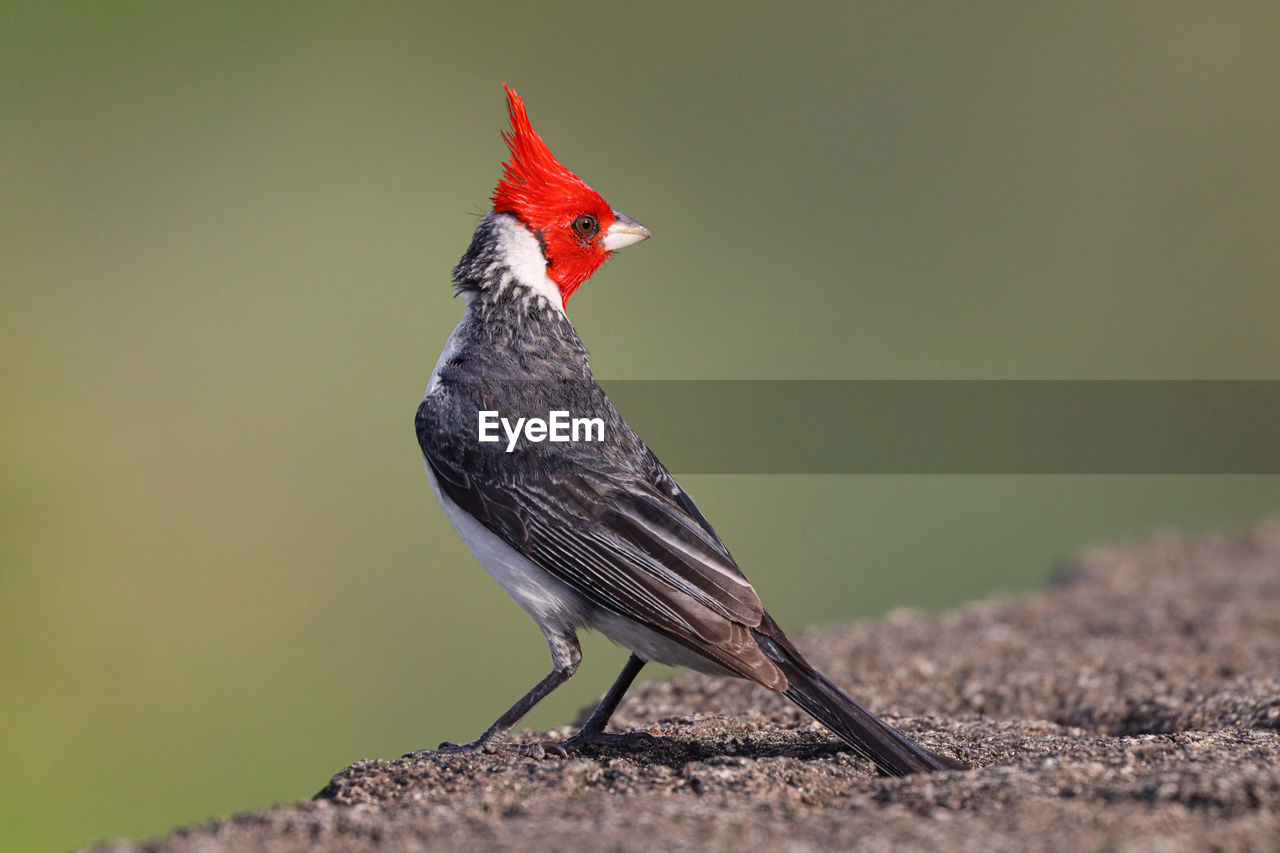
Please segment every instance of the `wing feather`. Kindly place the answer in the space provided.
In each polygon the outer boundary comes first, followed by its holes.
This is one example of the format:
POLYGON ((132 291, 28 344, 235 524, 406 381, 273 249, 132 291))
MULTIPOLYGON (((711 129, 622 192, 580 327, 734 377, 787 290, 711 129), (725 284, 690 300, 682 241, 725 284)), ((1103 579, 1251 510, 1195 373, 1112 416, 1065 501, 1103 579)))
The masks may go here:
POLYGON ((750 629, 760 626, 764 612, 757 595, 709 523, 647 447, 634 466, 584 457, 565 460, 544 457, 541 464, 488 464, 480 454, 453 441, 446 430, 434 430, 425 400, 417 420, 419 443, 443 493, 500 538, 595 605, 635 621, 738 674, 776 689, 785 689, 785 677, 757 646, 750 629))

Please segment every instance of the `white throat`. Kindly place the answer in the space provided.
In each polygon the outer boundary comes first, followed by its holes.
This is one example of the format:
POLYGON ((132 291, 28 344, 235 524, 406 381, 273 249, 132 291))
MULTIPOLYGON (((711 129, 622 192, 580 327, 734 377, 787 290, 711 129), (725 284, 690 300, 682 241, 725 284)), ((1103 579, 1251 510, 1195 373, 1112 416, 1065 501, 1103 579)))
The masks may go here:
MULTIPOLYGON (((564 313, 563 300, 559 287, 547 274, 547 265, 540 245, 528 228, 512 214, 498 214, 495 218, 499 252, 504 262, 510 270, 514 279, 526 288, 531 294, 544 299, 556 310, 564 313)), ((511 282, 503 282, 501 286, 508 286, 511 282)))

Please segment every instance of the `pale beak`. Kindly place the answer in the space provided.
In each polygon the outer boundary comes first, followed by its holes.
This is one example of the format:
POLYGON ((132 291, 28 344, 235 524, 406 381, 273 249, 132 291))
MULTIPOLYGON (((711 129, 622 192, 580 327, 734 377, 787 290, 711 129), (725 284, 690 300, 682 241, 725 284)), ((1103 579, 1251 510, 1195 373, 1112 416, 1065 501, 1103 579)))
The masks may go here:
POLYGON ((615 220, 606 231, 602 242, 603 248, 609 251, 614 251, 633 245, 651 237, 651 232, 642 225, 624 214, 614 211, 615 220))

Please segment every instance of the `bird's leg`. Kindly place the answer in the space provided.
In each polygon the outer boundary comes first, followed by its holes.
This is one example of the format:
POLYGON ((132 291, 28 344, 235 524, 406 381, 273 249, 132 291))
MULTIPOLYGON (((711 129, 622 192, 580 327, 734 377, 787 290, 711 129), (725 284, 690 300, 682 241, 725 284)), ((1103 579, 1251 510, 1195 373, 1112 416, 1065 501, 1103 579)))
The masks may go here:
MULTIPOLYGON (((465 744, 442 743, 437 751, 446 753, 495 752, 510 752, 540 759, 549 749, 562 755, 566 753, 555 744, 508 744, 503 742, 510 729, 540 701, 574 674, 581 660, 581 651, 576 636, 570 634, 566 636, 547 636, 552 655, 553 670, 498 719, 475 741, 465 744)), ((424 750, 406 757, 430 754, 432 750, 424 750)))
POLYGON ((655 738, 646 732, 639 731, 615 734, 604 733, 606 725, 635 678, 645 664, 644 660, 632 653, 619 676, 578 733, 559 743, 546 746, 551 751, 555 751, 565 755, 575 753, 588 746, 610 746, 631 749, 637 749, 654 746, 656 742, 655 738))

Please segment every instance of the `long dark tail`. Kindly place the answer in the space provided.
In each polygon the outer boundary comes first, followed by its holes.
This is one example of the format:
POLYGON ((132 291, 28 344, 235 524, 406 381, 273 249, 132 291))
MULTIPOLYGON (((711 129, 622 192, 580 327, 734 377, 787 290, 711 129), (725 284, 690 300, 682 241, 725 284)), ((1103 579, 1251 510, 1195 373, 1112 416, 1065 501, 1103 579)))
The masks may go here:
POLYGON ((761 650, 782 670, 788 681, 787 697, 850 745, 855 752, 872 762, 886 775, 901 776, 916 773, 969 768, 958 761, 929 751, 898 732, 861 706, 832 682, 808 664, 766 613, 764 624, 752 632, 761 650))

